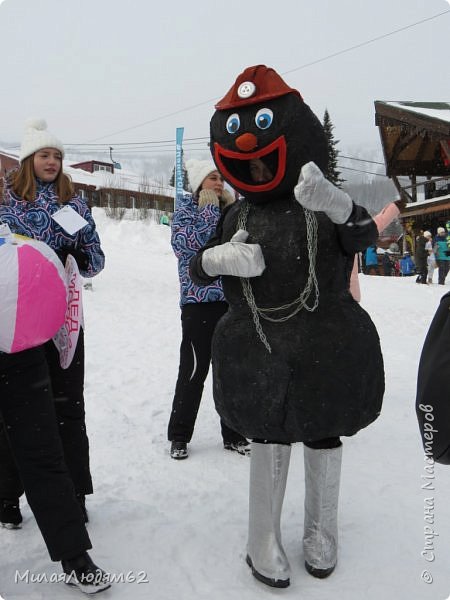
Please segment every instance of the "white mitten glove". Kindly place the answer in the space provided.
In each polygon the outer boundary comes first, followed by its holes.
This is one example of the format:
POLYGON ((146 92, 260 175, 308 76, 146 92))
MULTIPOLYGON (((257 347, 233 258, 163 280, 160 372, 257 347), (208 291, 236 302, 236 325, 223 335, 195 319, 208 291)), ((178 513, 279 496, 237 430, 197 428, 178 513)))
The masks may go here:
POLYGON ((238 230, 233 236, 229 242, 205 250, 202 255, 202 268, 209 276, 214 277, 220 275, 228 275, 247 278, 261 275, 265 268, 264 258, 259 244, 247 244, 245 242, 248 237, 248 232, 243 230, 238 230))
POLYGON ((295 197, 302 206, 313 211, 322 211, 326 213, 330 220, 337 224, 343 224, 348 220, 353 208, 353 204, 349 195, 338 188, 326 179, 321 171, 314 162, 310 162, 302 167, 298 182, 294 190, 295 197))

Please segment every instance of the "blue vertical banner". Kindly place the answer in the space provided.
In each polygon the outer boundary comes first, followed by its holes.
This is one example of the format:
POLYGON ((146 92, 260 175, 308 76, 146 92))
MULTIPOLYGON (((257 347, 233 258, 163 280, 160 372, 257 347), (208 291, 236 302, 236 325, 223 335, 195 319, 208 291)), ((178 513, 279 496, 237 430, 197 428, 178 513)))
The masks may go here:
POLYGON ((174 209, 177 207, 183 195, 183 179, 182 148, 184 129, 183 127, 176 129, 176 150, 175 173, 175 196, 174 209))

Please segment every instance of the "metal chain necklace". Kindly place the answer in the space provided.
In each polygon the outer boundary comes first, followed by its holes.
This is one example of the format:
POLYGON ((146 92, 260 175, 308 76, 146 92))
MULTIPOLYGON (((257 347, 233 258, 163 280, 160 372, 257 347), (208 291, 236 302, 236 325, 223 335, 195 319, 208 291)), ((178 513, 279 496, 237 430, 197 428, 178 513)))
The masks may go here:
MULTIPOLYGON (((256 303, 249 278, 240 278, 243 292, 252 314, 256 330, 260 339, 270 354, 271 352, 271 347, 264 332, 260 321, 260 317, 268 321, 275 322, 285 322, 291 318, 304 308, 306 310, 310 312, 315 311, 319 304, 319 289, 315 270, 317 253, 317 239, 318 225, 316 216, 314 212, 302 207, 304 212, 306 224, 308 259, 309 263, 308 274, 308 279, 304 289, 295 300, 287 304, 276 307, 266 308, 259 308, 256 303), (268 316, 279 311, 285 311, 291 308, 294 308, 290 314, 280 317, 268 316), (312 292, 314 292, 312 306, 308 305, 307 302, 312 292)), ((250 209, 250 204, 244 200, 242 204, 237 223, 237 229, 241 229, 246 230, 247 222, 250 209)))

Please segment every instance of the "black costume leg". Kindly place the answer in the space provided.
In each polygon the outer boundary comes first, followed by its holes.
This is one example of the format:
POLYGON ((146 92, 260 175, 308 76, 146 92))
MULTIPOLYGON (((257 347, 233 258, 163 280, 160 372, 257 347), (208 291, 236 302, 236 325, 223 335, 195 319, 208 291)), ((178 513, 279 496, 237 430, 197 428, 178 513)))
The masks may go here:
POLYGON ((86 495, 93 492, 89 461, 89 443, 86 430, 84 398, 84 336, 83 329, 80 330, 78 341, 72 362, 67 369, 61 369, 58 352, 55 345, 51 340, 44 345, 46 358, 49 369, 59 430, 64 452, 64 458, 75 487, 77 494, 86 495))
POLYGON ((0 354, 0 410, 7 429, 12 451, 18 467, 28 501, 42 534, 52 560, 61 560, 79 555, 91 547, 80 507, 76 499, 73 484, 64 461, 62 448, 57 425, 49 375, 43 347, 39 347, 12 355, 0 354))
POLYGON ((232 442, 230 443, 236 442, 247 441, 246 438, 237 432, 231 429, 221 420, 220 422, 221 426, 221 431, 222 437, 224 442, 232 442))
POLYGON ((342 443, 339 437, 333 437, 331 438, 326 438, 321 440, 310 442, 304 442, 304 445, 312 449, 329 449, 341 447, 342 443))
POLYGON ((168 439, 171 441, 190 442, 192 436, 206 377, 208 373, 211 359, 211 343, 214 330, 218 321, 226 312, 228 305, 224 302, 185 304, 181 310, 182 336, 179 371, 168 429, 168 439))

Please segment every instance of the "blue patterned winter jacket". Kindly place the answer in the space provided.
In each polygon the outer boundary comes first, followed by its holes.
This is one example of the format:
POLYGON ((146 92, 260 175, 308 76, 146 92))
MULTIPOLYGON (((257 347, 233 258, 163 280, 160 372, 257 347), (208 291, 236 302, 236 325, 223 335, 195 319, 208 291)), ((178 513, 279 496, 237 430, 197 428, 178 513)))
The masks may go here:
POLYGON ((92 277, 100 272, 104 266, 105 259, 92 215, 85 201, 78 196, 72 197, 70 201, 63 205, 59 203, 54 183, 46 183, 36 178, 37 188, 35 202, 27 201, 18 196, 11 188, 10 184, 6 181, 3 204, 0 204, 0 222, 7 223, 12 232, 42 241, 48 245, 57 253, 70 252, 70 248, 83 252, 88 257, 88 266, 86 270, 80 268, 80 274, 84 277, 92 277), (50 217, 60 209, 67 204, 89 223, 72 235, 67 232, 50 217))
POLYGON ((208 286, 198 286, 192 282, 189 271, 189 264, 191 259, 204 245, 214 232, 221 213, 219 207, 209 204, 199 209, 197 200, 190 194, 185 194, 178 198, 178 205, 174 213, 172 224, 172 234, 171 241, 174 252, 178 259, 178 266, 180 285, 180 306, 193 303, 225 301, 220 278, 208 286))

